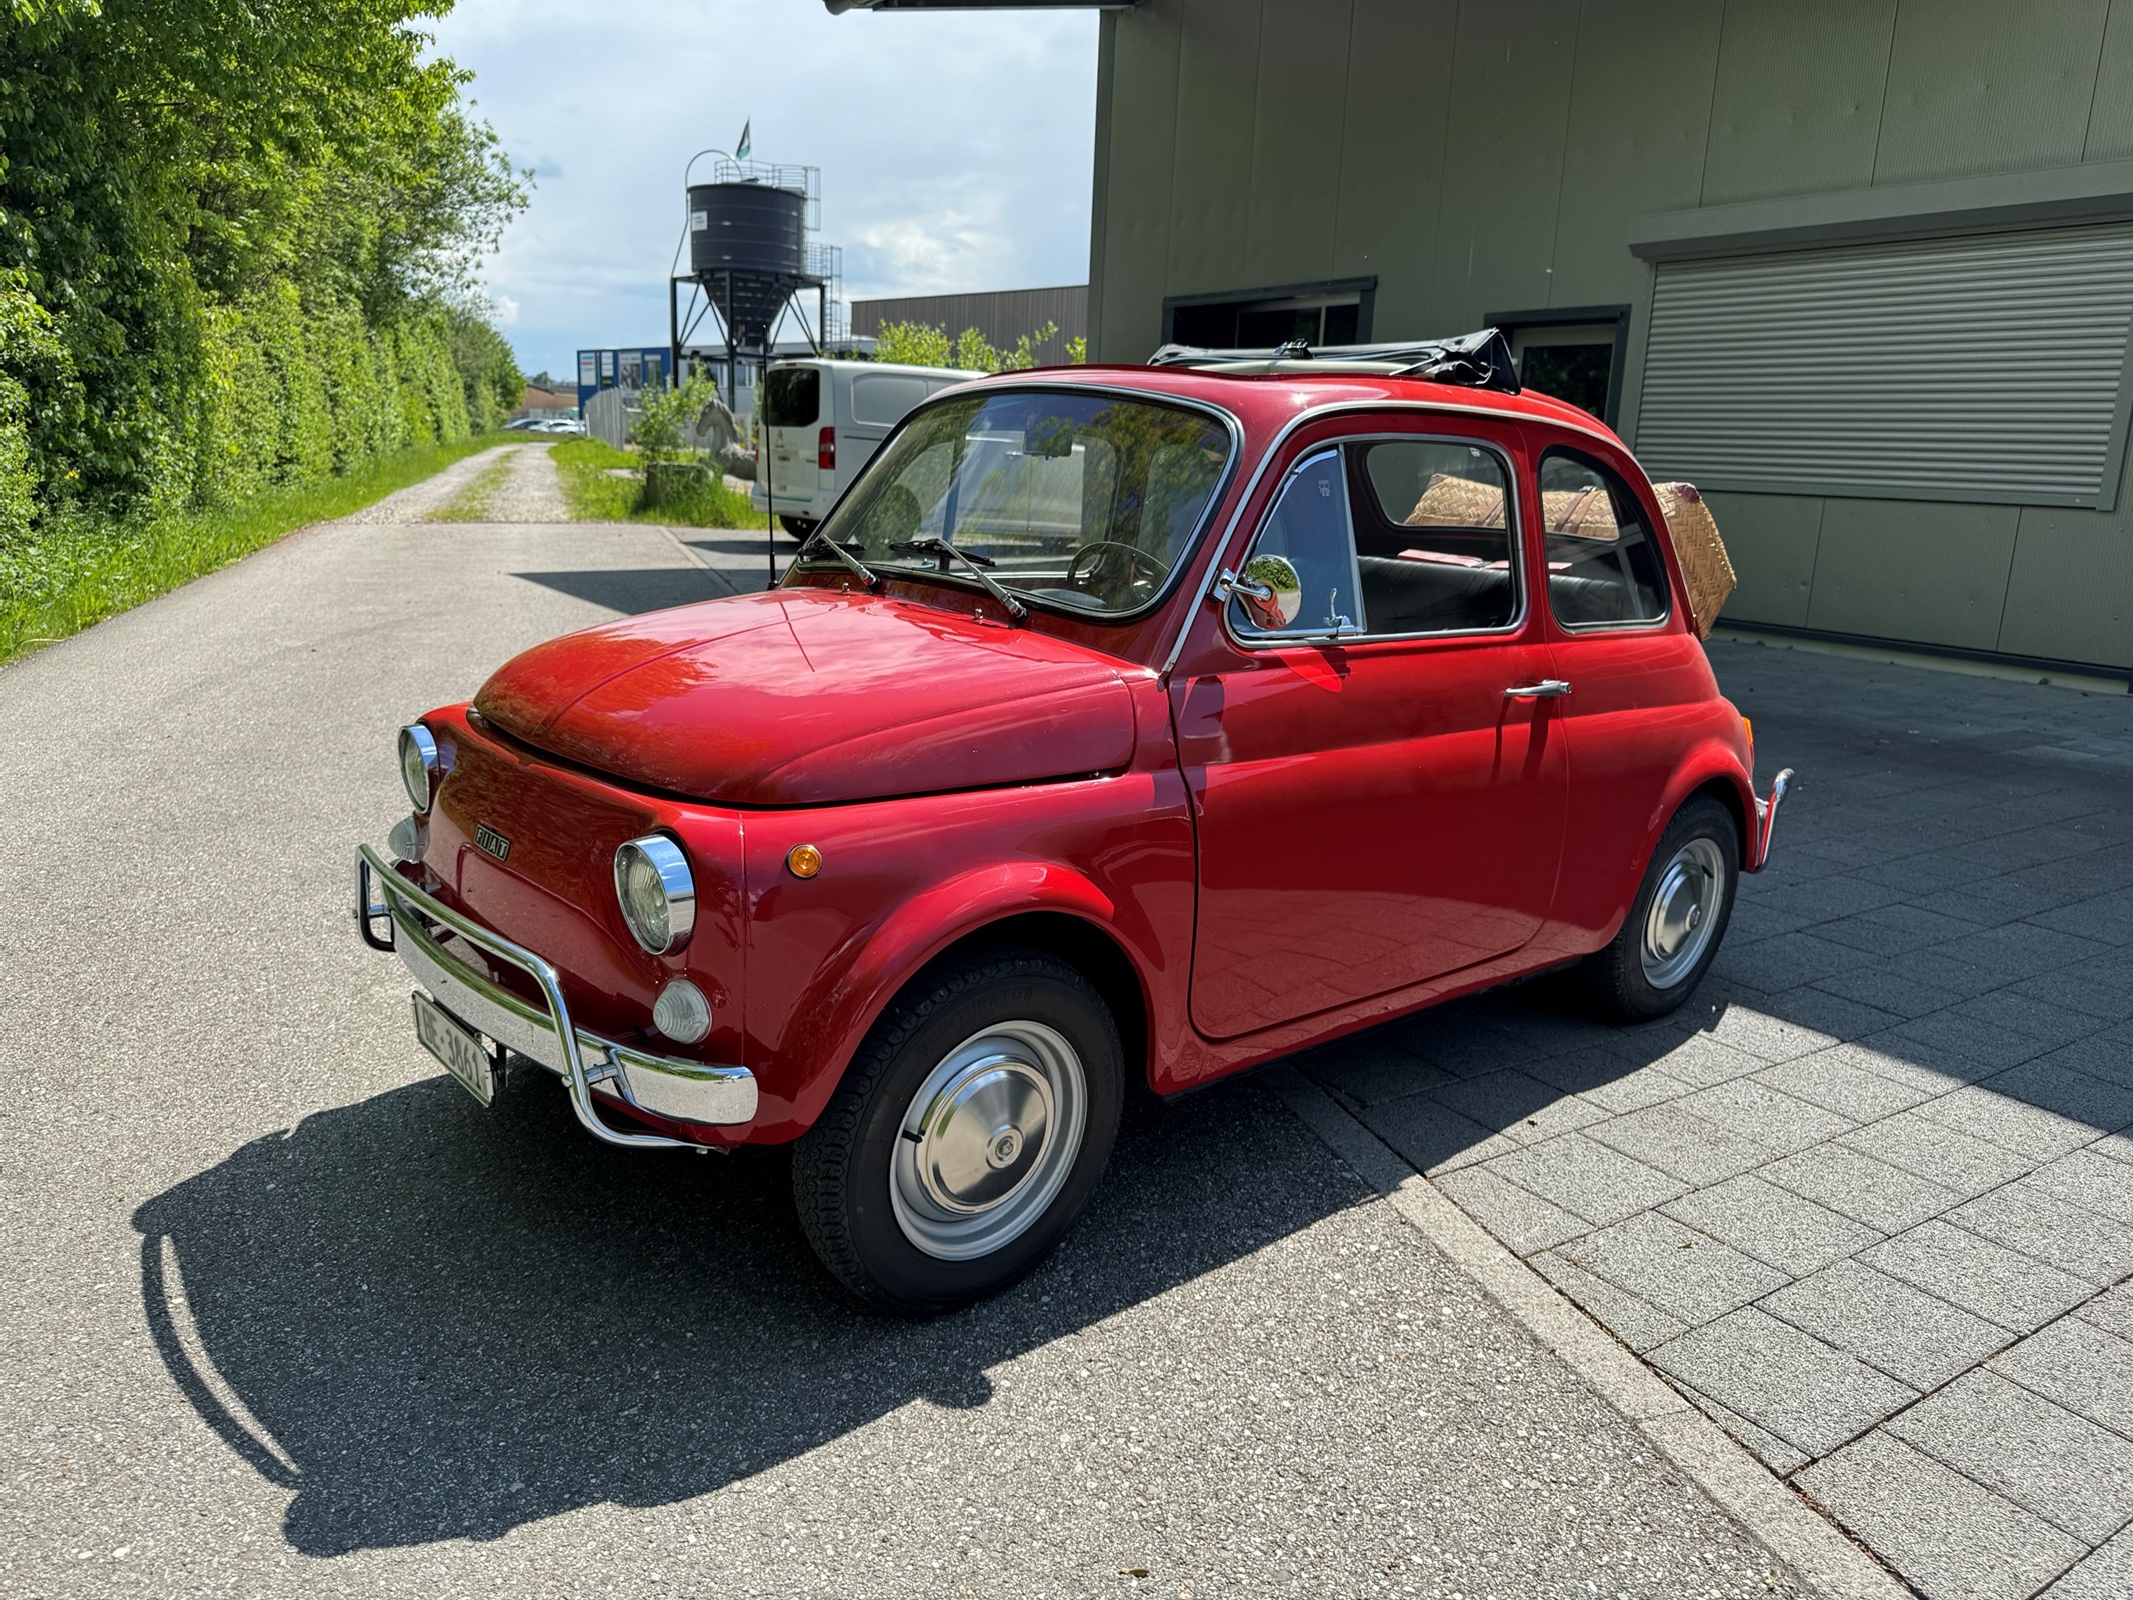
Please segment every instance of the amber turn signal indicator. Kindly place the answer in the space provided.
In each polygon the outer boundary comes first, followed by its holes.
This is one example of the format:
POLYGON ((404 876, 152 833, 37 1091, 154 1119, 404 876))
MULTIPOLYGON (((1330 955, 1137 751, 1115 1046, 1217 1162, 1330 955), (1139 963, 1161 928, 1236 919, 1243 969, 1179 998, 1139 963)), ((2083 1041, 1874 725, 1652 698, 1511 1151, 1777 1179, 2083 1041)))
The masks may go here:
POLYGON ((1752 751, 1754 744, 1754 732, 1752 720, 1744 715, 1741 720, 1747 741, 1752 751))
POLYGON ((818 848, 811 844, 802 844, 794 847, 788 852, 787 865, 794 876, 803 879, 811 878, 819 872, 823 861, 822 855, 818 848))

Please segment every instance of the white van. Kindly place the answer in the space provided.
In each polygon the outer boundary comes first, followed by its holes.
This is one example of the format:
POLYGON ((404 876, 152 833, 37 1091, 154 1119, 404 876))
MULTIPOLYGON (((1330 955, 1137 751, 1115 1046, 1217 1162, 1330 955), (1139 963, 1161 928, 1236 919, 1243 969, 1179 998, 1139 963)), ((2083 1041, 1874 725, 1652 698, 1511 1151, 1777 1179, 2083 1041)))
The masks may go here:
POLYGON ((824 517, 847 484, 851 483, 897 422, 934 392, 982 375, 976 372, 852 360, 798 359, 770 364, 757 390, 759 421, 756 480, 751 499, 757 513, 776 512, 787 531, 803 538, 824 517))

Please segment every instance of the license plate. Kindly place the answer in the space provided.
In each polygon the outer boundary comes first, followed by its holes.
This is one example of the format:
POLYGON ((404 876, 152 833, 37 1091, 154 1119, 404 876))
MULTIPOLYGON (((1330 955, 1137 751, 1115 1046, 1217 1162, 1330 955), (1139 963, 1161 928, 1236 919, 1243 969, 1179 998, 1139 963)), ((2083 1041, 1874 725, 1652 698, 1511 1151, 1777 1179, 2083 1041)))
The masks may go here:
POLYGON ((495 1091, 495 1069, 489 1053, 476 1034, 459 1023, 425 994, 417 992, 412 995, 415 1027, 420 1042, 484 1107, 492 1103, 495 1091))

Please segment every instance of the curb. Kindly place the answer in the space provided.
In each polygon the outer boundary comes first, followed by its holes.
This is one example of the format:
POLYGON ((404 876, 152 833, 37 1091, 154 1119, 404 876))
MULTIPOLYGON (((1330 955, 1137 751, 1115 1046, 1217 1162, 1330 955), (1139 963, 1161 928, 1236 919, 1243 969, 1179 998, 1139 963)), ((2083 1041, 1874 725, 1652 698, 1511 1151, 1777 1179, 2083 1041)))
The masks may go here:
POLYGON ((1778 1479, 1757 1459, 1568 1301, 1295 1068, 1283 1066, 1265 1080, 1292 1113, 1448 1259, 1475 1280, 1493 1300, 1641 1431, 1669 1461, 1806 1582, 1832 1600, 1916 1600, 1909 1589, 1778 1479))

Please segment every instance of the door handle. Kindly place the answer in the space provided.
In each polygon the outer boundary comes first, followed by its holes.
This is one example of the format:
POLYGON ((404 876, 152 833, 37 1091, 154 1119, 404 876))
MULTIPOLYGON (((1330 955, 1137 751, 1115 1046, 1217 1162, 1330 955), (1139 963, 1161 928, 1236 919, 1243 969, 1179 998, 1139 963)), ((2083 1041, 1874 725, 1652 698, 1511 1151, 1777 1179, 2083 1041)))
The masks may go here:
POLYGON ((1568 681, 1559 679, 1546 679, 1536 683, 1511 687, 1503 691, 1506 699, 1549 699, 1567 697, 1572 693, 1572 686, 1568 681))

